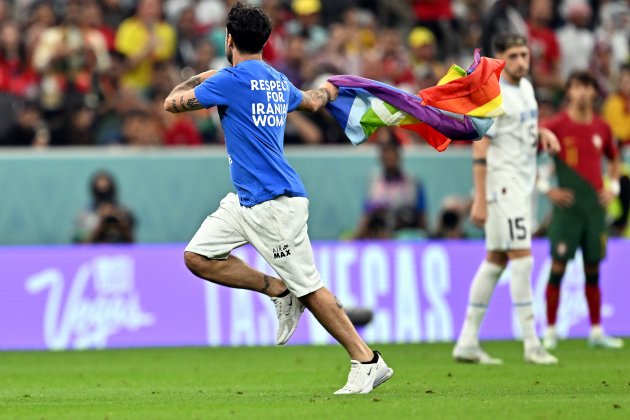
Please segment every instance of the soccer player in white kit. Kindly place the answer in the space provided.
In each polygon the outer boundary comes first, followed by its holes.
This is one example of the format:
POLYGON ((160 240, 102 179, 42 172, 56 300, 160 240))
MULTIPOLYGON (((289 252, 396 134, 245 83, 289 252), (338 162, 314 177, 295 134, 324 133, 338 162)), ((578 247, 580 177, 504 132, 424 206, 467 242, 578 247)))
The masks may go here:
POLYGON ((548 130, 538 128, 538 109, 532 85, 525 77, 529 70, 529 51, 526 38, 513 34, 499 34, 493 39, 497 58, 506 60, 500 82, 505 114, 499 117, 483 139, 473 144, 473 169, 475 192, 471 214, 472 222, 485 228, 487 253, 476 274, 470 287, 468 307, 465 320, 453 354, 455 361, 488 364, 501 364, 502 360, 490 357, 479 345, 479 329, 495 286, 507 263, 511 262, 510 291, 513 305, 516 310, 522 331, 525 361, 537 364, 555 364, 558 360, 543 348, 535 330, 531 281, 533 258, 531 254, 532 202, 536 177, 536 161, 539 139, 543 150, 558 152, 559 146, 557 138, 548 130))

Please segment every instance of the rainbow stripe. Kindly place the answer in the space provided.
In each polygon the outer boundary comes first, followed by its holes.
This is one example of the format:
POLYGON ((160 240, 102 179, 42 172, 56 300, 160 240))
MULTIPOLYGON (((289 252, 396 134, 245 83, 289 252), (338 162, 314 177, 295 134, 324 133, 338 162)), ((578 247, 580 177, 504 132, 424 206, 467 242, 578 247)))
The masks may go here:
POLYGON ((328 81, 339 88, 339 96, 337 100, 328 104, 327 108, 344 129, 345 133, 354 145, 364 142, 378 128, 388 126, 398 126, 417 133, 439 151, 444 151, 452 140, 476 140, 481 138, 494 122, 492 118, 503 114, 499 77, 504 65, 503 61, 480 56, 478 48, 474 55, 474 61, 467 71, 454 64, 436 86, 421 91, 415 96, 388 85, 372 80, 350 75, 333 76, 328 81))

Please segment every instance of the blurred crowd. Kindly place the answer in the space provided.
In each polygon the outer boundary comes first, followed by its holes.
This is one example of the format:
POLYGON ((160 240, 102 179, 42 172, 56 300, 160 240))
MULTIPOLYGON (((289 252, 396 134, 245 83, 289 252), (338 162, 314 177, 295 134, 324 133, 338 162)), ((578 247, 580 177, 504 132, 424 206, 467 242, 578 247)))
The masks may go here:
MULTIPOLYGON (((162 111, 163 100, 174 85, 196 73, 229 65, 224 57, 225 17, 234 0, 0 0, 0 111, 5 116, 0 122, 0 146, 116 145, 163 146, 223 143, 222 133, 215 110, 175 116, 162 111)), ((572 70, 587 69, 595 74, 599 84, 602 108, 620 141, 630 143, 630 69, 628 65, 630 45, 630 1, 624 0, 494 0, 252 0, 269 11, 275 28, 264 50, 265 59, 287 75, 298 88, 307 89, 331 74, 354 74, 382 81, 414 93, 437 82, 452 62, 467 67, 475 47, 483 47, 486 55, 492 55, 490 39, 494 33, 506 31, 528 34, 532 50, 532 76, 544 118, 561 104, 564 79, 572 70)), ((313 115, 290 114, 285 137, 288 144, 348 143, 341 130, 324 111, 313 115)), ((396 134, 399 143, 412 143, 420 141, 405 131, 396 134)))

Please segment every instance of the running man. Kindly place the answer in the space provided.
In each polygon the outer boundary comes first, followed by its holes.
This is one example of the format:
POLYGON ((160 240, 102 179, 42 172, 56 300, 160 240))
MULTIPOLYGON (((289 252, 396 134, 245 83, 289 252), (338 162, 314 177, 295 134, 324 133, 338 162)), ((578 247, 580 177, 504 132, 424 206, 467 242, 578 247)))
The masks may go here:
POLYGON ((315 112, 337 97, 338 89, 326 81, 317 89, 303 92, 294 87, 284 74, 278 72, 262 60, 262 49, 272 30, 270 19, 261 8, 237 1, 228 14, 226 28, 226 56, 232 67, 217 71, 211 70, 197 75, 175 87, 164 102, 165 111, 182 112, 217 106, 224 131, 231 176, 237 194, 230 193, 222 200, 218 209, 207 217, 188 245, 184 254, 186 266, 198 277, 224 286, 251 290, 266 294, 275 303, 279 324, 277 344, 284 345, 294 332, 305 307, 309 309, 321 324, 347 351, 351 359, 351 368, 346 385, 334 394, 367 393, 391 377, 393 373, 379 353, 370 349, 357 333, 335 296, 323 285, 317 272, 307 231, 308 201, 303 183, 284 157, 283 140, 287 113, 296 110, 315 112), (273 268, 280 278, 271 277, 255 270, 230 253, 234 249, 250 242, 273 268))
POLYGON ((609 125, 594 112, 594 104, 597 94, 597 84, 593 76, 585 72, 575 72, 569 78, 566 85, 567 108, 545 124, 560 139, 561 151, 554 159, 558 188, 550 188, 546 194, 554 207, 548 234, 551 246, 552 266, 546 291, 547 327, 544 337, 545 348, 552 349, 557 347, 557 332, 555 327, 560 299, 560 288, 567 262, 573 258, 578 247, 582 250, 585 281, 585 295, 588 306, 591 326, 589 343, 592 347, 609 348, 622 348, 623 340, 606 335, 601 325, 601 293, 599 283, 599 267, 606 254, 606 207, 620 192, 619 180, 621 167, 620 156, 609 125), (602 178, 602 159, 605 155, 608 161, 608 172, 611 181, 609 187, 605 187, 602 178))
POLYGON ((505 114, 499 117, 483 139, 473 143, 473 171, 475 192, 471 215, 472 222, 485 228, 487 253, 476 274, 470 287, 467 313, 459 338, 453 352, 455 361, 485 364, 501 364, 502 360, 490 357, 479 345, 479 329, 499 277, 510 260, 511 266, 510 293, 521 327, 524 344, 524 357, 527 362, 538 364, 555 364, 558 360, 543 348, 535 330, 531 281, 533 258, 531 254, 532 200, 536 176, 536 161, 539 139, 543 150, 554 152, 558 149, 558 139, 548 130, 538 128, 538 109, 532 85, 526 78, 529 70, 530 55, 526 38, 520 35, 500 34, 493 40, 497 58, 506 61, 500 80, 505 114))

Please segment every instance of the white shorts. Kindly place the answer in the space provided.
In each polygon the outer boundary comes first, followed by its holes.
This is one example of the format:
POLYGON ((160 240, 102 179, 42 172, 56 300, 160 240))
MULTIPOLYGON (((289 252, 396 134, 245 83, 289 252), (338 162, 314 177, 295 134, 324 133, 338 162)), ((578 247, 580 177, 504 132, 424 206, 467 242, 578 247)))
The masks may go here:
POLYGON ((531 248, 533 200, 530 194, 522 193, 513 187, 503 187, 488 192, 487 217, 485 225, 486 247, 487 251, 507 251, 531 248))
POLYGON ((301 197, 291 197, 281 196, 251 207, 244 207, 240 205, 237 195, 230 192, 221 202, 219 207, 214 213, 207 217, 186 248, 186 250, 212 259, 226 259, 233 249, 249 243, 261 254, 287 286, 292 293, 299 297, 306 295, 323 287, 319 274, 316 269, 311 246, 307 231, 308 207, 308 199, 301 197))

